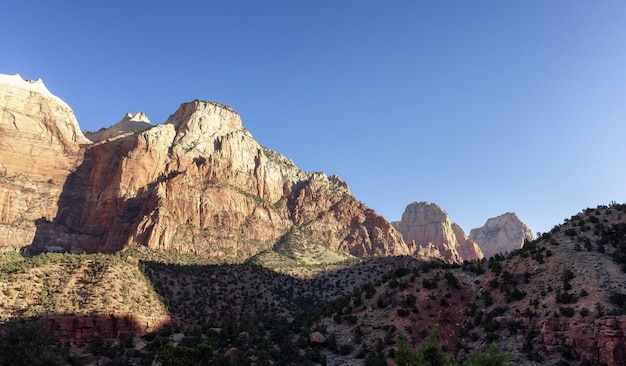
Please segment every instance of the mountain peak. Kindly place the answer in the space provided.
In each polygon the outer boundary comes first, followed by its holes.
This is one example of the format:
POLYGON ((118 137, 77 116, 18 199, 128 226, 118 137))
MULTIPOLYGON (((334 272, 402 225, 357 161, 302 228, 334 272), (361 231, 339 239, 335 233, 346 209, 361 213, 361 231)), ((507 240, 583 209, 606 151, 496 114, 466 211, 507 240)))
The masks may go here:
POLYGON ((95 132, 85 132, 85 136, 94 142, 96 142, 116 137, 131 132, 137 132, 144 131, 152 127, 153 127, 148 117, 142 112, 138 112, 134 114, 127 112, 121 120, 115 124, 107 128, 103 128, 95 132))
POLYGON ((481 248, 486 257, 490 257, 498 253, 503 253, 512 251, 521 247, 525 240, 533 240, 534 236, 531 231, 518 217, 514 212, 507 212, 507 213, 488 219, 482 227, 470 230, 469 238, 477 243, 481 248))
POLYGON ((138 112, 134 114, 127 112, 123 118, 117 123, 130 122, 140 122, 151 123, 148 117, 142 112, 138 112))
POLYGON ((459 263, 468 260, 483 259, 483 254, 478 246, 473 242, 467 238, 460 226, 453 222, 444 210, 436 204, 427 202, 413 202, 407 206, 402 216, 401 221, 393 223, 396 228, 400 232, 407 243, 413 242, 417 252, 423 251, 425 248, 436 247, 447 262, 459 263))

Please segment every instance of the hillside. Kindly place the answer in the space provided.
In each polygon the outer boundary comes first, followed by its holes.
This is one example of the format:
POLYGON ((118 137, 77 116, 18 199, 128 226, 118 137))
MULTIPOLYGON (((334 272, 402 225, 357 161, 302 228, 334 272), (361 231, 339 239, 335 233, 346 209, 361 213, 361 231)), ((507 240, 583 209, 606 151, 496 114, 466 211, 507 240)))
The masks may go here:
POLYGON ((437 330, 442 351, 461 362, 476 353, 485 352, 494 341, 514 364, 595 364, 618 365, 625 361, 626 291, 626 205, 613 204, 584 210, 518 250, 486 260, 450 265, 440 262, 422 262, 410 257, 376 258, 330 264, 303 265, 294 263, 277 269, 251 264, 212 264, 197 257, 136 247, 114 256, 100 254, 83 256, 48 254, 24 260, 10 253, 2 266, 2 290, 14 286, 10 297, 3 291, 4 314, 11 313, 10 318, 27 315, 47 318, 65 312, 89 315, 127 311, 138 318, 161 317, 165 308, 171 325, 151 333, 148 329, 135 329, 134 340, 118 334, 119 341, 98 346, 89 341, 73 351, 95 359, 115 359, 137 364, 159 356, 159 344, 184 346, 181 350, 196 350, 204 344, 211 346, 213 357, 238 364, 276 362, 281 363, 374 364, 405 349, 401 340, 416 350, 437 330), (41 286, 44 270, 55 280, 62 279, 64 294, 77 293, 76 297, 51 297, 59 302, 54 308, 42 303, 41 286), (83 297, 85 283, 96 283, 86 274, 95 266, 107 268, 101 278, 109 278, 83 297), (71 301, 84 302, 92 306, 78 312, 71 301), (158 298, 161 302, 144 302, 143 298, 158 298), (130 282, 138 293, 127 291, 130 282), (108 292, 97 290, 106 284, 108 292))
POLYGON ((425 266, 413 268, 409 273, 400 272, 379 286, 365 305, 370 311, 356 314, 355 326, 347 327, 330 317, 323 321, 329 333, 335 333, 339 342, 350 342, 358 328, 369 349, 375 346, 377 338, 390 339, 385 349, 392 347, 395 339, 402 335, 414 346, 424 342, 431 328, 438 327, 441 342, 445 349, 461 358, 476 350, 485 350, 487 345, 495 341, 502 350, 508 351, 514 364, 574 364, 581 363, 618 365, 624 362, 626 295, 625 253, 626 245, 626 205, 613 205, 589 209, 572 217, 539 238, 506 256, 498 255, 488 260, 463 264, 457 267, 445 266, 429 270, 425 266))

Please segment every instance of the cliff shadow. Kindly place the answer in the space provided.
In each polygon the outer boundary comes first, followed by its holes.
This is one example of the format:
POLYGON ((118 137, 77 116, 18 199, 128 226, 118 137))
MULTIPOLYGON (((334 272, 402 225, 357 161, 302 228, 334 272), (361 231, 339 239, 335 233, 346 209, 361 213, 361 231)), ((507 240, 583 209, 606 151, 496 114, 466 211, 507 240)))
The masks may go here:
POLYGON ((56 217, 50 221, 44 218, 35 221, 36 230, 32 244, 24 249, 25 254, 33 255, 43 252, 68 252, 77 253, 114 252, 123 248, 138 223, 138 218, 156 207, 156 201, 150 198, 156 183, 141 188, 134 197, 122 197, 120 184, 124 160, 137 144, 136 134, 112 141, 85 147, 82 162, 73 169, 67 177, 58 200, 56 217))

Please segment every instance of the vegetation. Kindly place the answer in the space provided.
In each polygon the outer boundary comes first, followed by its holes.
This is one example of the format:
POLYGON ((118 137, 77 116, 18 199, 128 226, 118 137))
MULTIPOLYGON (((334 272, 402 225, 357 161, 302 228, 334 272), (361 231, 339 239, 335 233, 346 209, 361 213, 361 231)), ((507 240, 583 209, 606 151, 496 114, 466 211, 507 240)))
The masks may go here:
POLYGON ((46 325, 37 322, 21 321, 12 321, 5 324, 5 328, 6 334, 0 338, 0 365, 26 366, 37 365, 57 365, 78 364, 77 360, 71 357, 67 346, 59 345, 51 335, 46 325))
POLYGON ((503 366, 508 364, 509 356, 505 353, 500 352, 498 348, 497 344, 493 343, 489 347, 487 353, 478 353, 470 356, 465 365, 470 366, 503 366))
POLYGON ((46 253, 30 258, 10 261, 0 264, 0 321, 7 321, 17 314, 21 317, 32 317, 58 313, 81 314, 113 313, 126 314, 134 313, 146 316, 163 316, 168 313, 157 293, 152 288, 152 284, 144 274, 137 262, 129 261, 118 255, 108 255, 102 254, 82 255, 46 253), (132 286, 126 279, 133 279, 132 286))
MULTIPOLYGON (((439 336, 436 327, 431 332, 426 342, 415 351, 410 348, 405 338, 400 338, 398 342, 397 349, 395 353, 395 361, 397 366, 438 366, 455 365, 462 362, 450 357, 445 354, 439 342, 439 336)), ((507 365, 509 356, 499 350, 496 344, 492 343, 489 347, 486 353, 477 352, 466 359, 462 364, 470 366, 502 366, 507 365)))
MULTIPOLYGON (((615 317, 626 313, 626 290, 590 273, 590 269, 579 265, 581 260, 603 261, 598 266, 612 266, 610 274, 626 267, 626 247, 622 247, 626 231, 615 219, 622 211, 614 207, 597 209, 577 215, 515 251, 488 259, 451 265, 437 261, 422 262, 410 257, 355 259, 332 252, 304 231, 290 231, 271 249, 245 263, 217 263, 191 255, 132 247, 113 255, 96 254, 84 255, 46 253, 30 258, 23 258, 16 249, 0 253, 0 319, 8 327, 16 319, 68 313, 76 315, 133 314, 156 317, 174 315, 176 322, 139 338, 120 333, 118 339, 93 338, 81 351, 90 353, 101 363, 108 359, 115 364, 149 364, 156 360, 164 365, 195 364, 270 364, 283 365, 340 364, 361 358, 366 365, 383 365, 392 357, 398 365, 504 365, 510 356, 499 351, 496 342, 520 340, 517 347, 506 348, 516 362, 564 363, 537 347, 542 338, 536 327, 542 317, 580 317, 575 321, 592 322, 597 317, 615 317), (444 334, 458 334, 458 338, 439 344, 438 329, 444 334), (308 337, 318 331, 326 338, 326 342, 312 343, 308 337), (147 343, 140 351, 134 348, 140 343, 147 343), (571 255, 581 259, 569 261, 571 255)), ((35 329, 17 330, 18 334, 33 334, 42 343, 38 357, 46 357, 46 364, 70 364, 76 361, 67 346, 55 342, 35 329)), ((2 338, 1 358, 23 353, 29 338, 18 336, 14 345, 2 338)), ((576 363, 575 355, 564 352, 557 356, 576 363)), ((20 355, 31 364, 38 364, 30 355, 20 355)))
POLYGON ((329 249, 324 244, 313 238, 310 234, 306 233, 299 229, 292 229, 281 238, 274 246, 272 250, 266 251, 254 257, 249 262, 269 268, 273 268, 289 266, 293 267, 300 266, 319 266, 344 263, 354 260, 354 257, 336 252, 329 249))

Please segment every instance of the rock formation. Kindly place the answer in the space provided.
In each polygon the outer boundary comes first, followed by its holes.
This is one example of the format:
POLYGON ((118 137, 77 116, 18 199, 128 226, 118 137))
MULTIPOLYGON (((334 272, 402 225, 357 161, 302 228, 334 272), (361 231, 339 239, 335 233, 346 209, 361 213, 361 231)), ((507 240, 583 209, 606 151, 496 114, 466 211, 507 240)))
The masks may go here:
POLYGON ((460 263, 466 260, 474 260, 483 258, 483 254, 478 246, 473 241, 468 239, 462 229, 455 223, 450 218, 440 207, 435 204, 424 202, 414 202, 407 206, 400 222, 393 222, 394 227, 401 233, 405 241, 413 248, 415 253, 426 250, 433 246, 438 249, 445 261, 453 263, 460 263))
POLYGON ((58 208, 56 203, 62 191, 66 179, 73 167, 80 163, 81 156, 80 152, 82 144, 90 143, 82 134, 72 111, 69 106, 49 92, 41 80, 24 80, 18 75, 0 75, 0 243, 4 245, 23 246, 32 242, 36 231, 35 220, 52 220, 57 214, 58 208))
MULTIPOLYGON (((52 247, 89 252, 113 252, 133 244, 197 254, 205 257, 242 260, 269 248, 294 226, 334 250, 356 256, 375 255, 403 255, 411 253, 400 234, 383 218, 354 198, 345 183, 339 177, 302 171, 289 159, 260 145, 243 126, 239 115, 229 107, 216 103, 197 100, 183 105, 164 123, 143 131, 137 130, 91 144, 82 134, 70 108, 47 91, 41 82, 29 83, 16 76, 0 77, 0 99, 2 103, 2 118, 0 122, 0 245, 30 246, 35 251, 52 247)), ((126 122, 138 118, 130 115, 126 122)))
POLYGON ((482 227, 470 230, 469 239, 477 243, 480 247, 486 258, 491 257, 495 254, 509 252, 521 248, 525 240, 533 240, 534 236, 529 228, 519 219, 515 213, 509 212, 494 218, 489 218, 482 227))
POLYGON ((108 128, 103 128, 96 132, 85 132, 85 136, 91 141, 96 142, 122 135, 126 133, 133 132, 145 131, 153 126, 147 116, 143 112, 139 112, 134 114, 127 113, 119 122, 108 128))
POLYGON ((621 316, 615 318, 574 320, 566 318, 553 318, 543 319, 537 327, 540 331, 541 339, 535 340, 538 345, 534 345, 535 348, 542 348, 547 354, 568 354, 573 360, 586 360, 592 364, 605 365, 626 365, 626 335, 624 331, 626 324, 626 317, 621 316))

